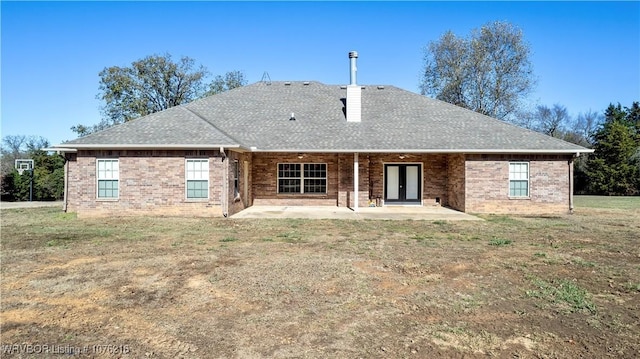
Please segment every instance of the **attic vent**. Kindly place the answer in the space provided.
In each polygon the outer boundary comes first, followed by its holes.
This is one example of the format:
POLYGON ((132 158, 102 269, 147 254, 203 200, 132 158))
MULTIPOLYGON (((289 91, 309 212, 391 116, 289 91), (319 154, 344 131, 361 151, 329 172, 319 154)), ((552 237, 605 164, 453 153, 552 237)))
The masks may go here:
POLYGON ((291 84, 291 82, 285 82, 284 85, 286 86, 290 86, 291 84))
POLYGON ((386 87, 380 85, 376 87, 378 88, 376 89, 380 90, 382 90, 386 87))
POLYGON ((339 87, 341 88, 339 89, 345 89, 348 87, 343 85, 339 87))
POLYGON ((290 117, 289 120, 290 121, 294 121, 296 120, 295 117, 294 113, 292 112, 290 117))
POLYGON ((303 81, 303 85, 307 86, 311 83, 309 81, 305 81, 304 83, 303 81))

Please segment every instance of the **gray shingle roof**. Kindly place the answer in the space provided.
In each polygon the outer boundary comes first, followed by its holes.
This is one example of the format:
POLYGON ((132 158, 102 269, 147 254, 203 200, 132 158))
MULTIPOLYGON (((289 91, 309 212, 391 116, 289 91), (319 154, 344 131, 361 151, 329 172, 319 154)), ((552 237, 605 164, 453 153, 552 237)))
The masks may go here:
POLYGON ((65 148, 93 144, 143 144, 147 145, 188 144, 213 146, 234 145, 259 151, 358 151, 479 152, 585 152, 585 148, 532 131, 515 126, 465 109, 391 86, 362 86, 362 121, 358 123, 346 122, 344 111, 346 89, 336 85, 327 85, 316 82, 259 82, 132 121, 128 123, 64 144, 65 148), (295 121, 290 121, 291 113, 295 113, 295 121))
POLYGON ((99 147, 104 146, 105 148, 118 146, 123 147, 129 146, 144 147, 179 146, 194 147, 206 145, 212 147, 237 145, 237 142, 220 131, 218 131, 207 122, 183 106, 177 106, 172 108, 133 120, 77 139, 66 143, 60 146, 73 148, 77 147, 90 146, 99 147))

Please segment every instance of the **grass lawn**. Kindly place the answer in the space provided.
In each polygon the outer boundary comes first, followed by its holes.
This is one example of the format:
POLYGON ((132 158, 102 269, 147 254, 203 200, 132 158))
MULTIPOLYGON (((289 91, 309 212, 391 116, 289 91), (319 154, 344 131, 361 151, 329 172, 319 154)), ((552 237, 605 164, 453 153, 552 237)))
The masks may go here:
POLYGON ((600 196, 578 195, 574 197, 574 205, 577 209, 581 207, 588 208, 598 208, 621 209, 621 210, 628 209, 640 209, 640 196, 600 196))
MULTIPOLYGON (((634 357, 640 354, 640 211, 634 198, 614 204, 610 198, 576 197, 576 214, 544 217, 484 216, 483 222, 265 219, 257 220, 160 218, 79 219, 56 208, 2 210, 0 253, 0 343, 11 344, 53 345, 80 348, 79 357, 140 358, 296 357, 313 358, 448 358, 503 357, 507 358, 634 357)), ((25 353, 10 355, 7 346, 0 346, 1 357, 27 357, 25 353)), ((36 358, 59 358, 60 354, 43 353, 36 358)))

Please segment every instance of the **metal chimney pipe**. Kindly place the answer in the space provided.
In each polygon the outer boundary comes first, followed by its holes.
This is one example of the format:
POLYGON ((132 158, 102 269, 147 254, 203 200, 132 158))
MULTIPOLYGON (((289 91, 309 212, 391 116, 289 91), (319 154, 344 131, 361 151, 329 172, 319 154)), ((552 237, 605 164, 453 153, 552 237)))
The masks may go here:
POLYGON ((349 52, 350 66, 350 85, 347 86, 346 101, 346 118, 348 122, 360 122, 361 120, 362 107, 361 92, 361 87, 356 84, 356 71, 357 73, 356 60, 359 54, 355 51, 349 52))
POLYGON ((349 52, 350 66, 350 85, 356 85, 357 81, 356 80, 356 74, 357 70, 356 63, 356 59, 358 58, 358 54, 357 51, 351 51, 349 52))

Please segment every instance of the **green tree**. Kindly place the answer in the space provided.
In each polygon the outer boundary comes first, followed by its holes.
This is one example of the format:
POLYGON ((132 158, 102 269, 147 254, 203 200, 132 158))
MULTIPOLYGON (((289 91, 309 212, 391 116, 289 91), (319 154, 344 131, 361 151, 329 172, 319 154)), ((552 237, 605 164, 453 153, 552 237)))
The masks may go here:
POLYGON ((81 136, 93 132, 143 116, 185 103, 197 98, 202 94, 204 89, 203 80, 207 74, 207 70, 202 66, 198 66, 193 59, 184 56, 175 63, 169 54, 163 55, 152 55, 133 62, 129 67, 112 66, 104 69, 99 73, 100 79, 98 98, 105 102, 102 108, 103 118, 99 124, 91 126, 81 125, 72 126, 72 130, 76 132, 81 136))
POLYGON ((31 151, 31 155, 34 160, 34 198, 41 200, 54 200, 62 198, 64 189, 64 165, 65 161, 63 157, 58 155, 51 155, 44 151, 40 150, 31 151))
POLYGON ((206 79, 210 72, 203 66, 196 64, 195 60, 188 57, 183 57, 174 62, 169 54, 162 55, 152 55, 133 62, 131 66, 125 67, 114 66, 103 69, 99 74, 100 78, 98 98, 104 102, 101 109, 103 117, 99 123, 94 125, 75 124, 71 129, 81 137, 97 131, 175 106, 187 103, 208 94, 217 93, 246 84, 243 73, 236 71, 228 72, 225 77, 219 76, 214 79, 207 90, 206 79))
POLYGON ((636 142, 639 147, 640 145, 640 102, 634 102, 630 108, 626 108, 627 117, 626 115, 625 121, 628 126, 631 127, 634 133, 636 142))
POLYGON ((631 107, 626 109, 627 113, 627 119, 626 117, 627 124, 632 130, 634 134, 635 139, 636 147, 635 153, 632 155, 631 160, 636 166, 639 174, 636 178, 636 185, 637 193, 640 194, 640 102, 634 102, 631 107))
POLYGON ((499 119, 515 121, 514 115, 519 109, 521 101, 531 90, 534 84, 529 45, 525 41, 521 30, 508 22, 493 22, 473 31, 469 38, 459 38, 449 30, 438 41, 432 42, 424 49, 424 70, 420 85, 421 93, 499 119))
POLYGON ((247 81, 243 73, 239 71, 229 71, 224 76, 218 75, 216 76, 209 86, 209 90, 205 94, 205 96, 213 95, 234 89, 246 85, 247 81))
POLYGON ((610 195, 635 195, 640 193, 639 179, 640 175, 640 167, 636 157, 639 145, 633 122, 633 110, 622 108, 620 104, 615 107, 612 103, 605 112, 605 121, 596 132, 593 137, 595 151, 590 157, 587 164, 587 171, 590 191, 595 194, 610 195))

